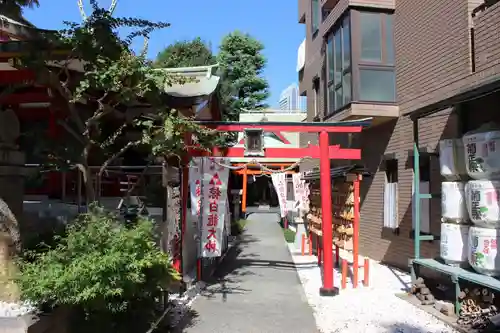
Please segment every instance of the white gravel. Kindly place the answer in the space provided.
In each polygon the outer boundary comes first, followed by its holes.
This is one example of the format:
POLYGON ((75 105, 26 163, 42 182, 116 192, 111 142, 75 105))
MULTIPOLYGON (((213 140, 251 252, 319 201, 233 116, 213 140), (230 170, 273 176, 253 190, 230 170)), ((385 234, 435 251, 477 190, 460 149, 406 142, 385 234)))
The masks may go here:
POLYGON ((185 292, 181 295, 169 295, 169 301, 173 306, 168 315, 170 325, 175 328, 184 317, 190 309, 192 304, 196 298, 201 292, 205 288, 206 284, 199 281, 185 292))
MULTIPOLYGON (((360 282, 357 289, 352 289, 351 280, 345 290, 340 290, 340 295, 333 297, 319 297, 319 290, 321 283, 320 268, 312 264, 317 262, 317 258, 313 256, 301 256, 299 251, 295 249, 293 244, 288 244, 294 261, 297 265, 297 270, 309 303, 313 309, 318 329, 323 333, 343 332, 362 333, 380 333, 385 332, 396 333, 439 333, 458 332, 429 314, 398 298, 395 294, 404 292, 408 287, 411 280, 408 274, 390 268, 373 261, 370 264, 370 287, 363 287, 360 282)), ((335 286, 340 287, 340 273, 336 272, 334 279, 335 286)), ((343 251, 342 257, 350 261, 353 256, 343 251)), ((362 267, 359 271, 360 281, 363 276, 362 267)), ((360 259, 361 266, 364 260, 360 259)))
POLYGON ((23 315, 36 312, 36 308, 28 304, 12 303, 0 301, 0 318, 11 317, 9 318, 23 316, 23 315))

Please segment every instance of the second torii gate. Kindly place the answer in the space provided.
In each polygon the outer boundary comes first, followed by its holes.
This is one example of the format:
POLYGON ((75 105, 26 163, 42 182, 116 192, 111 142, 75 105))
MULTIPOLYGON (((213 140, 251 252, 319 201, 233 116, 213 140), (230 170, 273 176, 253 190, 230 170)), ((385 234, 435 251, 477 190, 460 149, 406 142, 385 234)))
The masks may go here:
MULTIPOLYGON (((330 159, 342 159, 357 160, 361 159, 361 150, 342 148, 338 145, 329 145, 329 133, 359 133, 371 124, 371 119, 366 120, 327 123, 309 122, 259 122, 255 123, 237 122, 203 121, 197 123, 202 126, 225 132, 248 132, 254 131, 277 132, 319 133, 319 145, 309 145, 303 148, 264 148, 255 154, 248 154, 248 148, 228 148, 213 154, 228 157, 245 157, 249 156, 275 158, 320 158, 320 182, 322 214, 323 254, 323 285, 319 290, 321 296, 333 296, 338 294, 338 288, 334 287, 333 260, 332 191, 330 172, 330 159)), ((194 156, 199 153, 192 151, 194 156)))

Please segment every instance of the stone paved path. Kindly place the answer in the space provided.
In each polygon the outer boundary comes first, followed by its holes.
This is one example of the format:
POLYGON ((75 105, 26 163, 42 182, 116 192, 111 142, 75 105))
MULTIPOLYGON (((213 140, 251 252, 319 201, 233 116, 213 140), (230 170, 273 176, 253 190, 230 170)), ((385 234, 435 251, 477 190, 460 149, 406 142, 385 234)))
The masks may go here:
POLYGON ((277 214, 258 213, 250 215, 242 242, 228 254, 224 262, 214 277, 214 281, 207 288, 195 301, 192 307, 193 311, 179 327, 177 333, 313 333, 318 332, 312 311, 308 304, 279 225, 277 214))

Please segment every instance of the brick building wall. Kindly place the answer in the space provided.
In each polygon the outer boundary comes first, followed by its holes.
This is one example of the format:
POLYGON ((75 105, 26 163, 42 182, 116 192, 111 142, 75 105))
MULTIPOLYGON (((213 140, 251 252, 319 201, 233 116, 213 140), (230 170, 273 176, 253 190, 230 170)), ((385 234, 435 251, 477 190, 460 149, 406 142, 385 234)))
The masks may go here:
MULTIPOLYGON (((414 253, 414 242, 412 238, 412 202, 413 158, 409 152, 413 150, 413 124, 408 113, 430 105, 487 80, 500 73, 500 41, 497 37, 500 26, 500 2, 473 15, 473 10, 484 1, 478 0, 423 0, 418 2, 411 0, 397 0, 394 14, 394 40, 396 52, 396 70, 397 100, 401 113, 399 118, 370 128, 348 140, 346 135, 332 135, 330 143, 362 149, 362 162, 374 175, 370 178, 365 178, 362 184, 361 193, 360 254, 404 268, 414 253), (389 232, 383 228, 385 171, 383 158, 389 154, 398 161, 398 211, 399 233, 389 232)), ((500 123, 500 116, 496 109, 500 102, 500 93, 453 106, 418 121, 419 149, 437 153, 439 140, 461 137, 463 128, 467 130, 474 129, 489 121, 500 123), (465 112, 454 112, 461 109, 465 112)), ((333 26, 352 1, 339 0, 329 15, 322 23, 319 30, 322 35, 333 26)), ((437 197, 430 200, 430 234, 440 235, 441 199, 437 197)), ((436 194, 441 192, 441 181, 438 157, 431 157, 430 193, 436 194)), ((311 81, 313 76, 321 72, 321 64, 311 61, 304 71, 303 86, 308 83, 307 96, 313 96, 311 81)), ((436 257, 439 253, 439 241, 421 243, 421 257, 436 257)), ((306 44, 306 62, 318 56, 320 47, 316 44, 306 44)), ((308 120, 313 121, 313 103, 308 106, 308 120)), ((310 38, 310 27, 307 23, 311 9, 309 5, 306 21, 308 38, 310 38)), ((322 99, 319 104, 322 112, 326 107, 322 99)), ((334 161, 335 166, 349 161, 334 161)), ((315 141, 305 137, 303 141, 315 141)), ((322 90, 320 98, 325 98, 322 90)), ((314 98, 307 98, 312 103, 314 98)))

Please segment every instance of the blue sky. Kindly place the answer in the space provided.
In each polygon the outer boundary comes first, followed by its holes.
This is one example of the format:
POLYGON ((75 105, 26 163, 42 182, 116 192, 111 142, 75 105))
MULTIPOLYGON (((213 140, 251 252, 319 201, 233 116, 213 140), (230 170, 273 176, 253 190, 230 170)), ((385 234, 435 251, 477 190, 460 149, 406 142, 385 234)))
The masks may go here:
MULTIPOLYGON (((115 15, 136 17, 156 21, 165 21, 171 23, 171 27, 154 33, 151 37, 149 49, 149 55, 152 59, 167 45, 178 40, 191 39, 198 36, 211 43, 213 49, 217 50, 221 38, 226 34, 237 29, 250 34, 261 41, 265 46, 265 54, 268 60, 265 76, 269 82, 272 94, 268 101, 271 106, 276 106, 281 91, 298 79, 296 71, 297 50, 304 37, 305 27, 297 22, 298 12, 297 0, 252 0, 248 1, 240 0, 183 0, 179 1, 169 0, 119 0, 115 15)), ((81 20, 76 0, 40 0, 41 7, 34 10, 27 10, 25 14, 26 18, 39 27, 49 29, 57 29, 63 27, 62 21, 77 21, 81 20)), ((102 6, 109 6, 112 0, 100 0, 102 6)), ((83 2, 88 6, 88 0, 83 2)), ((140 46, 142 41, 136 41, 140 46)))

